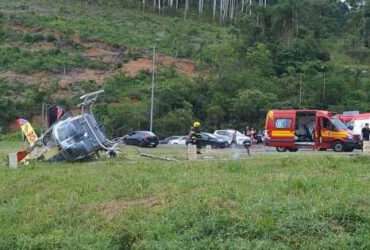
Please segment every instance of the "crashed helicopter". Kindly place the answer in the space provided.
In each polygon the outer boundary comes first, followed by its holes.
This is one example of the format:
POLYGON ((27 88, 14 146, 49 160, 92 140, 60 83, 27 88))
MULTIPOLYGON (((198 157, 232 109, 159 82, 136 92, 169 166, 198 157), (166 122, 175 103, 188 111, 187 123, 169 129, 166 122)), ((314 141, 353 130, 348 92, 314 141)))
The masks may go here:
POLYGON ((29 144, 28 149, 17 152, 16 159, 18 163, 25 163, 31 160, 66 161, 70 162, 88 159, 98 156, 100 152, 106 152, 109 157, 113 157, 117 155, 119 141, 115 140, 109 140, 101 128, 93 115, 92 108, 98 97, 104 90, 98 91, 86 94, 80 97, 82 102, 79 106, 81 110, 79 115, 75 116, 66 113, 58 107, 54 107, 54 111, 52 116, 48 115, 49 128, 39 138, 30 123, 27 120, 20 118, 16 120, 29 144))

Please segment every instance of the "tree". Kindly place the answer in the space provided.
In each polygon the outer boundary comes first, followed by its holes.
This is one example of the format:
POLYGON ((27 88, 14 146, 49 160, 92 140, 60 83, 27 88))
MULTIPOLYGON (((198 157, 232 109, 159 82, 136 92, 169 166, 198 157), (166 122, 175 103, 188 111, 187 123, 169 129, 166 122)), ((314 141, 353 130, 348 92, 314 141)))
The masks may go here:
POLYGON ((261 125, 260 123, 262 119, 265 115, 268 110, 274 107, 274 102, 276 102, 277 98, 273 93, 264 93, 258 90, 247 89, 240 92, 235 100, 234 99, 233 106, 234 118, 240 126, 244 127, 246 123, 250 123, 254 125, 261 125))

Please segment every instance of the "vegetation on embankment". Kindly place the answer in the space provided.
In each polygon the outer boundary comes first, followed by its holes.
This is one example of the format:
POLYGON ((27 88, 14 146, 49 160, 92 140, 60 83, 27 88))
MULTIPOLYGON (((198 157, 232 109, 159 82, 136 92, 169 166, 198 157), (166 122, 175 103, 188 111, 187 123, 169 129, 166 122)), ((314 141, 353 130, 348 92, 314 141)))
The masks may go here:
MULTIPOLYGON (((68 164, 64 163, 50 164, 39 163, 15 170, 7 169, 1 162, 0 173, 0 249, 257 249, 368 249, 370 245, 370 185, 369 158, 362 156, 323 155, 307 156, 301 154, 258 157, 240 161, 199 161, 172 163, 137 158, 126 149, 120 159, 85 163, 68 164)), ((14 144, 2 142, 0 148, 0 156, 13 149, 14 144)))
POLYGON ((263 8, 255 6, 251 14, 239 13, 232 22, 228 21, 221 24, 210 16, 211 1, 205 1, 204 13, 198 16, 195 10, 197 1, 191 1, 187 19, 182 14, 180 3, 178 12, 165 7, 159 14, 148 6, 143 10, 140 1, 43 1, 39 0, 21 1, 10 1, 0 0, 0 89, 8 94, 0 96, 0 109, 8 111, 0 113, 0 126, 4 127, 20 115, 28 117, 39 113, 41 102, 53 103, 58 102, 69 108, 74 106, 78 100, 77 96, 87 91, 105 87, 108 93, 97 111, 109 133, 122 135, 130 130, 148 128, 151 70, 151 50, 154 44, 159 52, 155 109, 155 132, 163 136, 186 133, 193 119, 200 119, 206 129, 225 127, 241 128, 248 124, 262 126, 266 111, 271 108, 313 108, 328 109, 339 112, 346 110, 369 111, 369 55, 370 5, 353 4, 360 1, 351 1, 352 9, 341 1, 283 0, 271 1, 263 8), (12 86, 18 86, 16 96, 12 86))

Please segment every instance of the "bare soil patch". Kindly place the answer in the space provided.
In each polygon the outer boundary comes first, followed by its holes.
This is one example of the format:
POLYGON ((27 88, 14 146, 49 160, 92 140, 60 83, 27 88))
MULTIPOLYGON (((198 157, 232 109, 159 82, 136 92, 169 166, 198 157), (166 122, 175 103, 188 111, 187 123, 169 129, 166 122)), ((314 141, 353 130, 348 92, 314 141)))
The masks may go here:
POLYGON ((170 67, 173 66, 178 72, 188 76, 193 76, 195 72, 196 68, 195 64, 192 60, 186 59, 178 59, 168 56, 164 55, 160 55, 157 59, 159 64, 162 65, 170 67))
POLYGON ((81 70, 75 70, 71 71, 64 75, 65 74, 58 75, 57 78, 60 79, 58 83, 59 83, 59 87, 62 89, 67 89, 69 85, 70 85, 77 82, 86 81, 95 81, 98 85, 102 85, 104 82, 106 78, 111 77, 114 73, 115 72, 100 70, 85 69, 81 70))
MULTIPOLYGON (((9 82, 16 82, 38 86, 41 88, 49 88, 53 82, 58 84, 58 89, 51 98, 64 98, 69 96, 71 90, 70 86, 77 83, 85 81, 92 81, 99 85, 103 85, 107 78, 109 78, 119 73, 123 73, 131 77, 135 77, 141 72, 152 72, 152 59, 143 52, 143 57, 135 60, 130 61, 117 70, 117 65, 121 65, 128 51, 126 47, 112 45, 100 40, 87 40, 81 39, 80 35, 76 34, 72 36, 68 36, 60 32, 40 27, 28 27, 19 22, 15 22, 8 26, 16 32, 27 33, 39 33, 52 35, 57 40, 53 42, 47 41, 41 41, 33 43, 29 45, 18 45, 32 51, 52 50, 56 48, 63 47, 66 49, 74 47, 77 45, 83 50, 82 55, 91 60, 95 60, 103 62, 110 65, 110 69, 105 70, 85 69, 74 69, 65 73, 39 72, 28 74, 23 74, 10 71, 0 73, 0 78, 6 79, 9 82)), ((161 54, 157 55, 157 67, 173 67, 179 73, 191 77, 195 75, 196 67, 193 61, 186 59, 179 59, 161 54)))
MULTIPOLYGON (((177 72, 185 75, 191 77, 195 75, 196 67, 194 62, 190 60, 186 59, 177 59, 169 56, 163 55, 158 55, 156 59, 157 61, 157 65, 169 67, 174 67, 177 72)), ((122 72, 126 74, 131 77, 134 77, 143 71, 146 72, 152 72, 152 67, 153 61, 149 58, 141 58, 136 60, 131 61, 123 65, 122 72)))
POLYGON ((104 42, 99 40, 89 41, 83 41, 80 36, 77 34, 71 37, 72 42, 79 45, 83 48, 85 49, 85 53, 83 55, 93 60, 99 60, 105 63, 116 64, 120 63, 122 60, 125 53, 126 49, 125 47, 115 47, 104 42))
POLYGON ((30 50, 34 52, 37 51, 47 50, 51 50, 56 48, 55 44, 50 42, 37 42, 39 43, 35 43, 30 46, 30 50))
POLYGON ((120 52, 116 52, 99 48, 93 48, 95 47, 87 49, 85 53, 83 53, 83 56, 87 57, 93 60, 96 60, 101 61, 105 63, 116 64, 120 62, 121 60, 122 55, 120 52))
POLYGON ((134 60, 127 63, 123 65, 122 70, 123 73, 131 77, 134 77, 143 71, 146 72, 151 72, 152 70, 152 60, 151 60, 147 58, 139 58, 141 59, 134 60))
POLYGON ((88 206, 88 210, 95 210, 101 215, 109 220, 113 219, 115 217, 121 213, 125 210, 130 208, 137 207, 151 208, 157 206, 161 204, 160 200, 154 197, 149 197, 147 198, 139 199, 124 201, 126 200, 115 200, 98 204, 94 205, 90 205, 88 206))
POLYGON ((7 72, 0 73, 0 79, 4 79, 10 82, 17 82, 32 85, 38 85, 42 86, 46 85, 50 83, 50 75, 46 72, 39 72, 31 74, 22 74, 11 71, 5 71, 7 72))

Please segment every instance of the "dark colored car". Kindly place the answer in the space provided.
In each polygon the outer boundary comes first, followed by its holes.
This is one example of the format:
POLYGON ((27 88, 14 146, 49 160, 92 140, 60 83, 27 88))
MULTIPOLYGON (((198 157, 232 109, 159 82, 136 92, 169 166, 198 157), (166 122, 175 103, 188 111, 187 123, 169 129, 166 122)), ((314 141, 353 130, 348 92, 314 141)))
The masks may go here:
MULTIPOLYGON (((229 146, 229 144, 227 140, 222 138, 219 138, 213 134, 204 132, 202 132, 201 135, 200 143, 202 147, 208 146, 208 145, 212 147, 213 148, 225 148, 229 146)), ((188 145, 190 142, 190 138, 187 142, 188 145)))
POLYGON ((124 140, 125 144, 130 145, 135 145, 143 147, 155 147, 159 144, 159 140, 157 136, 152 132, 148 131, 133 131, 126 135, 123 140, 124 140))

